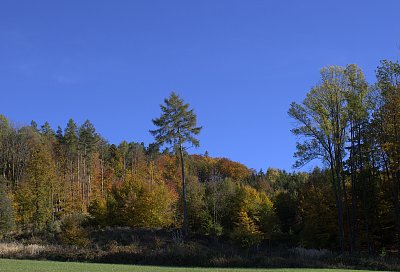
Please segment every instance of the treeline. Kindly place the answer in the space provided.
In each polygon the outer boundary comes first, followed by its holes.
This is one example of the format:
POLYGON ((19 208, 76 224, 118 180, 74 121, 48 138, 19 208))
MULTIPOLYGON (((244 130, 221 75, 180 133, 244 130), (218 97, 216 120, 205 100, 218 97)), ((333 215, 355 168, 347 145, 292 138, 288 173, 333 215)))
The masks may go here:
POLYGON ((396 249, 400 250, 400 63, 384 60, 376 70, 376 83, 371 85, 367 83, 361 69, 353 64, 346 67, 331 66, 321 69, 321 81, 308 93, 302 104, 292 103, 288 114, 297 121, 297 125, 292 131, 295 135, 300 136, 302 141, 297 143, 296 164, 301 166, 315 159, 321 159, 330 175, 330 181, 334 198, 331 203, 335 203, 337 219, 337 239, 340 250, 358 251, 362 246, 372 252, 375 248, 377 236, 386 237, 394 243, 398 243, 396 249))
MULTIPOLYGON (((34 121, 31 125, 18 128, 11 125, 5 117, 1 115, 0 140, 1 138, 0 161, 2 202, 0 202, 0 228, 3 235, 13 230, 32 231, 45 231, 51 224, 71 215, 82 214, 89 215, 93 224, 104 226, 122 226, 156 228, 180 228, 182 224, 181 187, 181 171, 178 157, 166 151, 162 153, 153 145, 145 147, 143 143, 128 142, 124 141, 118 145, 110 144, 99 135, 92 124, 88 121, 79 126, 70 119, 65 128, 54 131, 47 122, 39 128, 34 121)), ((186 154, 188 217, 191 231, 219 235, 227 231, 240 240, 243 231, 258 235, 254 237, 261 240, 262 234, 272 230, 273 206, 265 190, 257 190, 248 184, 253 179, 258 181, 258 176, 244 165, 222 158, 186 154)))
MULTIPOLYGON (((288 114, 299 122, 293 132, 304 140, 297 145, 297 167, 315 159, 323 159, 324 169, 315 168, 311 173, 297 172, 289 173, 276 169, 270 169, 265 173, 256 171, 225 158, 213 158, 207 155, 189 155, 182 147, 182 142, 174 142, 172 150, 160 150, 160 145, 122 141, 119 145, 111 144, 96 132, 94 125, 88 121, 78 126, 71 118, 64 128, 58 127, 55 132, 48 122, 39 127, 34 121, 30 126, 17 127, 0 115, 0 235, 4 237, 22 232, 29 233, 51 232, 56 224, 64 223, 64 230, 76 215, 84 215, 92 227, 123 226, 146 228, 183 228, 185 202, 189 233, 213 236, 229 240, 244 248, 271 246, 322 248, 341 251, 384 253, 398 249, 400 229, 400 124, 400 64, 384 60, 377 71, 377 84, 368 85, 357 66, 323 68, 321 81, 310 91, 302 104, 292 104, 288 114)), ((162 111, 167 113, 175 112, 168 108, 175 103, 188 110, 174 93, 162 111)), ((169 118, 162 117, 153 122, 161 128, 155 132, 164 141, 168 141, 161 125, 169 118)), ((192 126, 196 125, 192 112, 188 111, 192 126)), ((183 119, 181 114, 175 122, 180 123, 183 119)), ((190 141, 197 143, 193 137, 190 141)))

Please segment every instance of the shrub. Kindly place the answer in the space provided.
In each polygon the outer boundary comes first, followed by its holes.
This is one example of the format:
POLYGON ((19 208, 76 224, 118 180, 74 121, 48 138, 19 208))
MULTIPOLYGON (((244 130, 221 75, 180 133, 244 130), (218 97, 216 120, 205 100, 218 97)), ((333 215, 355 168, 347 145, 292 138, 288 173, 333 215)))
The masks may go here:
POLYGON ((64 218, 61 227, 61 233, 59 234, 59 238, 60 242, 66 245, 70 245, 82 247, 86 247, 90 242, 87 231, 83 228, 82 224, 83 224, 85 220, 82 216, 72 215, 64 218))
POLYGON ((238 220, 232 234, 232 238, 240 247, 245 248, 249 248, 260 243, 264 234, 260 231, 259 231, 258 227, 252 219, 248 215, 246 211, 240 211, 238 215, 238 220))

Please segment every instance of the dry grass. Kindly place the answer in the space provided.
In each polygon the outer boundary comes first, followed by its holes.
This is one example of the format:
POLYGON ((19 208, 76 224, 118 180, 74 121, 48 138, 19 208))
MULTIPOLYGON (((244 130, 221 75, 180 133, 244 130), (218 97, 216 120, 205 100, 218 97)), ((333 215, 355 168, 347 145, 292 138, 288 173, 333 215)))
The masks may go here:
POLYGON ((328 250, 324 249, 308 249, 301 247, 297 247, 289 250, 292 253, 296 256, 301 258, 308 259, 318 259, 328 256, 333 254, 328 250))
POLYGON ((36 256, 42 252, 46 249, 46 247, 41 245, 35 244, 30 244, 26 245, 19 243, 0 243, 0 256, 2 257, 15 256, 29 256, 33 257, 36 256))

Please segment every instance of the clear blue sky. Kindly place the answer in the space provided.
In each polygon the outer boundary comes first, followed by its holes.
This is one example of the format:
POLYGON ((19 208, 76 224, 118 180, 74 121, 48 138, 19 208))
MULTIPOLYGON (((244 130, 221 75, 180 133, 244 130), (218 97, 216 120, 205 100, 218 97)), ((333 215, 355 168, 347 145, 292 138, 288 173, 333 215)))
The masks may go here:
POLYGON ((147 130, 153 128, 151 119, 160 115, 159 104, 174 89, 195 109, 199 122, 204 128, 200 136, 201 147, 193 152, 204 153, 207 149, 211 156, 228 157, 255 169, 275 167, 291 170, 296 138, 289 133, 293 124, 286 113, 291 101, 300 102, 308 91, 318 81, 320 68, 327 65, 343 65, 355 63, 363 68, 368 80, 374 82, 374 72, 381 59, 400 59, 400 1, 269 1, 265 0, 241 1, 175 1, 171 0, 147 1, 80 1, 76 0, 52 1, 35 1, 1 0, 0 7, 0 112, 18 124, 29 124, 33 118, 41 125, 46 119, 55 129, 58 124, 64 127, 69 117, 81 123, 86 119, 91 120, 99 133, 113 143, 118 143, 123 139, 148 143, 153 140, 147 130))

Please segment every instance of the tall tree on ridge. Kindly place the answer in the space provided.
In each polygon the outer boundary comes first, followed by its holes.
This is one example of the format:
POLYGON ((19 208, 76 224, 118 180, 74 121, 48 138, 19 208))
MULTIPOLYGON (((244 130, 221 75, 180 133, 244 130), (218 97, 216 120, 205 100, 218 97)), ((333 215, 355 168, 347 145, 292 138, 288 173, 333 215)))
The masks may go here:
POLYGON ((159 146, 166 145, 176 150, 178 149, 180 154, 182 177, 182 188, 183 210, 184 219, 183 226, 183 230, 185 235, 187 234, 188 226, 187 219, 186 196, 186 186, 184 162, 184 156, 183 152, 185 148, 183 144, 187 143, 198 148, 199 144, 199 140, 194 137, 199 134, 202 128, 197 126, 197 118, 193 109, 189 109, 189 104, 185 104, 182 98, 181 98, 174 92, 172 92, 169 98, 164 100, 165 105, 160 105, 162 112, 160 117, 152 120, 154 125, 159 128, 149 132, 155 137, 156 142, 159 146))
POLYGON ((374 120, 378 127, 377 138, 378 149, 380 153, 382 164, 382 169, 386 181, 387 181, 395 215, 395 224, 397 232, 398 252, 400 255, 400 121, 400 63, 384 60, 378 68, 377 73, 377 84, 379 91, 379 100, 378 107, 375 113, 374 120))
POLYGON ((345 73, 348 81, 347 106, 349 126, 348 135, 349 147, 346 148, 349 150, 349 156, 347 162, 351 180, 351 204, 350 243, 350 248, 351 252, 357 250, 357 230, 356 232, 357 224, 356 216, 357 214, 357 189, 362 187, 362 203, 364 211, 365 226, 368 248, 370 250, 369 242, 368 219, 368 214, 365 213, 367 204, 366 196, 367 178, 364 172, 366 168, 365 158, 365 154, 367 150, 366 139, 366 128, 368 127, 369 119, 369 114, 371 109, 371 105, 369 97, 370 91, 361 69, 354 64, 346 66, 345 73))
POLYGON ((321 69, 321 83, 310 90, 302 104, 292 103, 288 113, 288 115, 298 122, 298 126, 292 130, 293 135, 306 137, 303 143, 297 143, 297 151, 294 156, 298 159, 295 166, 299 167, 304 165, 314 159, 321 158, 323 162, 328 164, 331 172, 333 189, 335 193, 339 232, 339 242, 340 250, 344 251, 344 236, 343 209, 343 194, 346 201, 343 183, 343 169, 344 147, 346 136, 346 129, 348 120, 346 108, 346 95, 348 83, 345 74, 345 69, 342 67, 332 66, 321 69))

